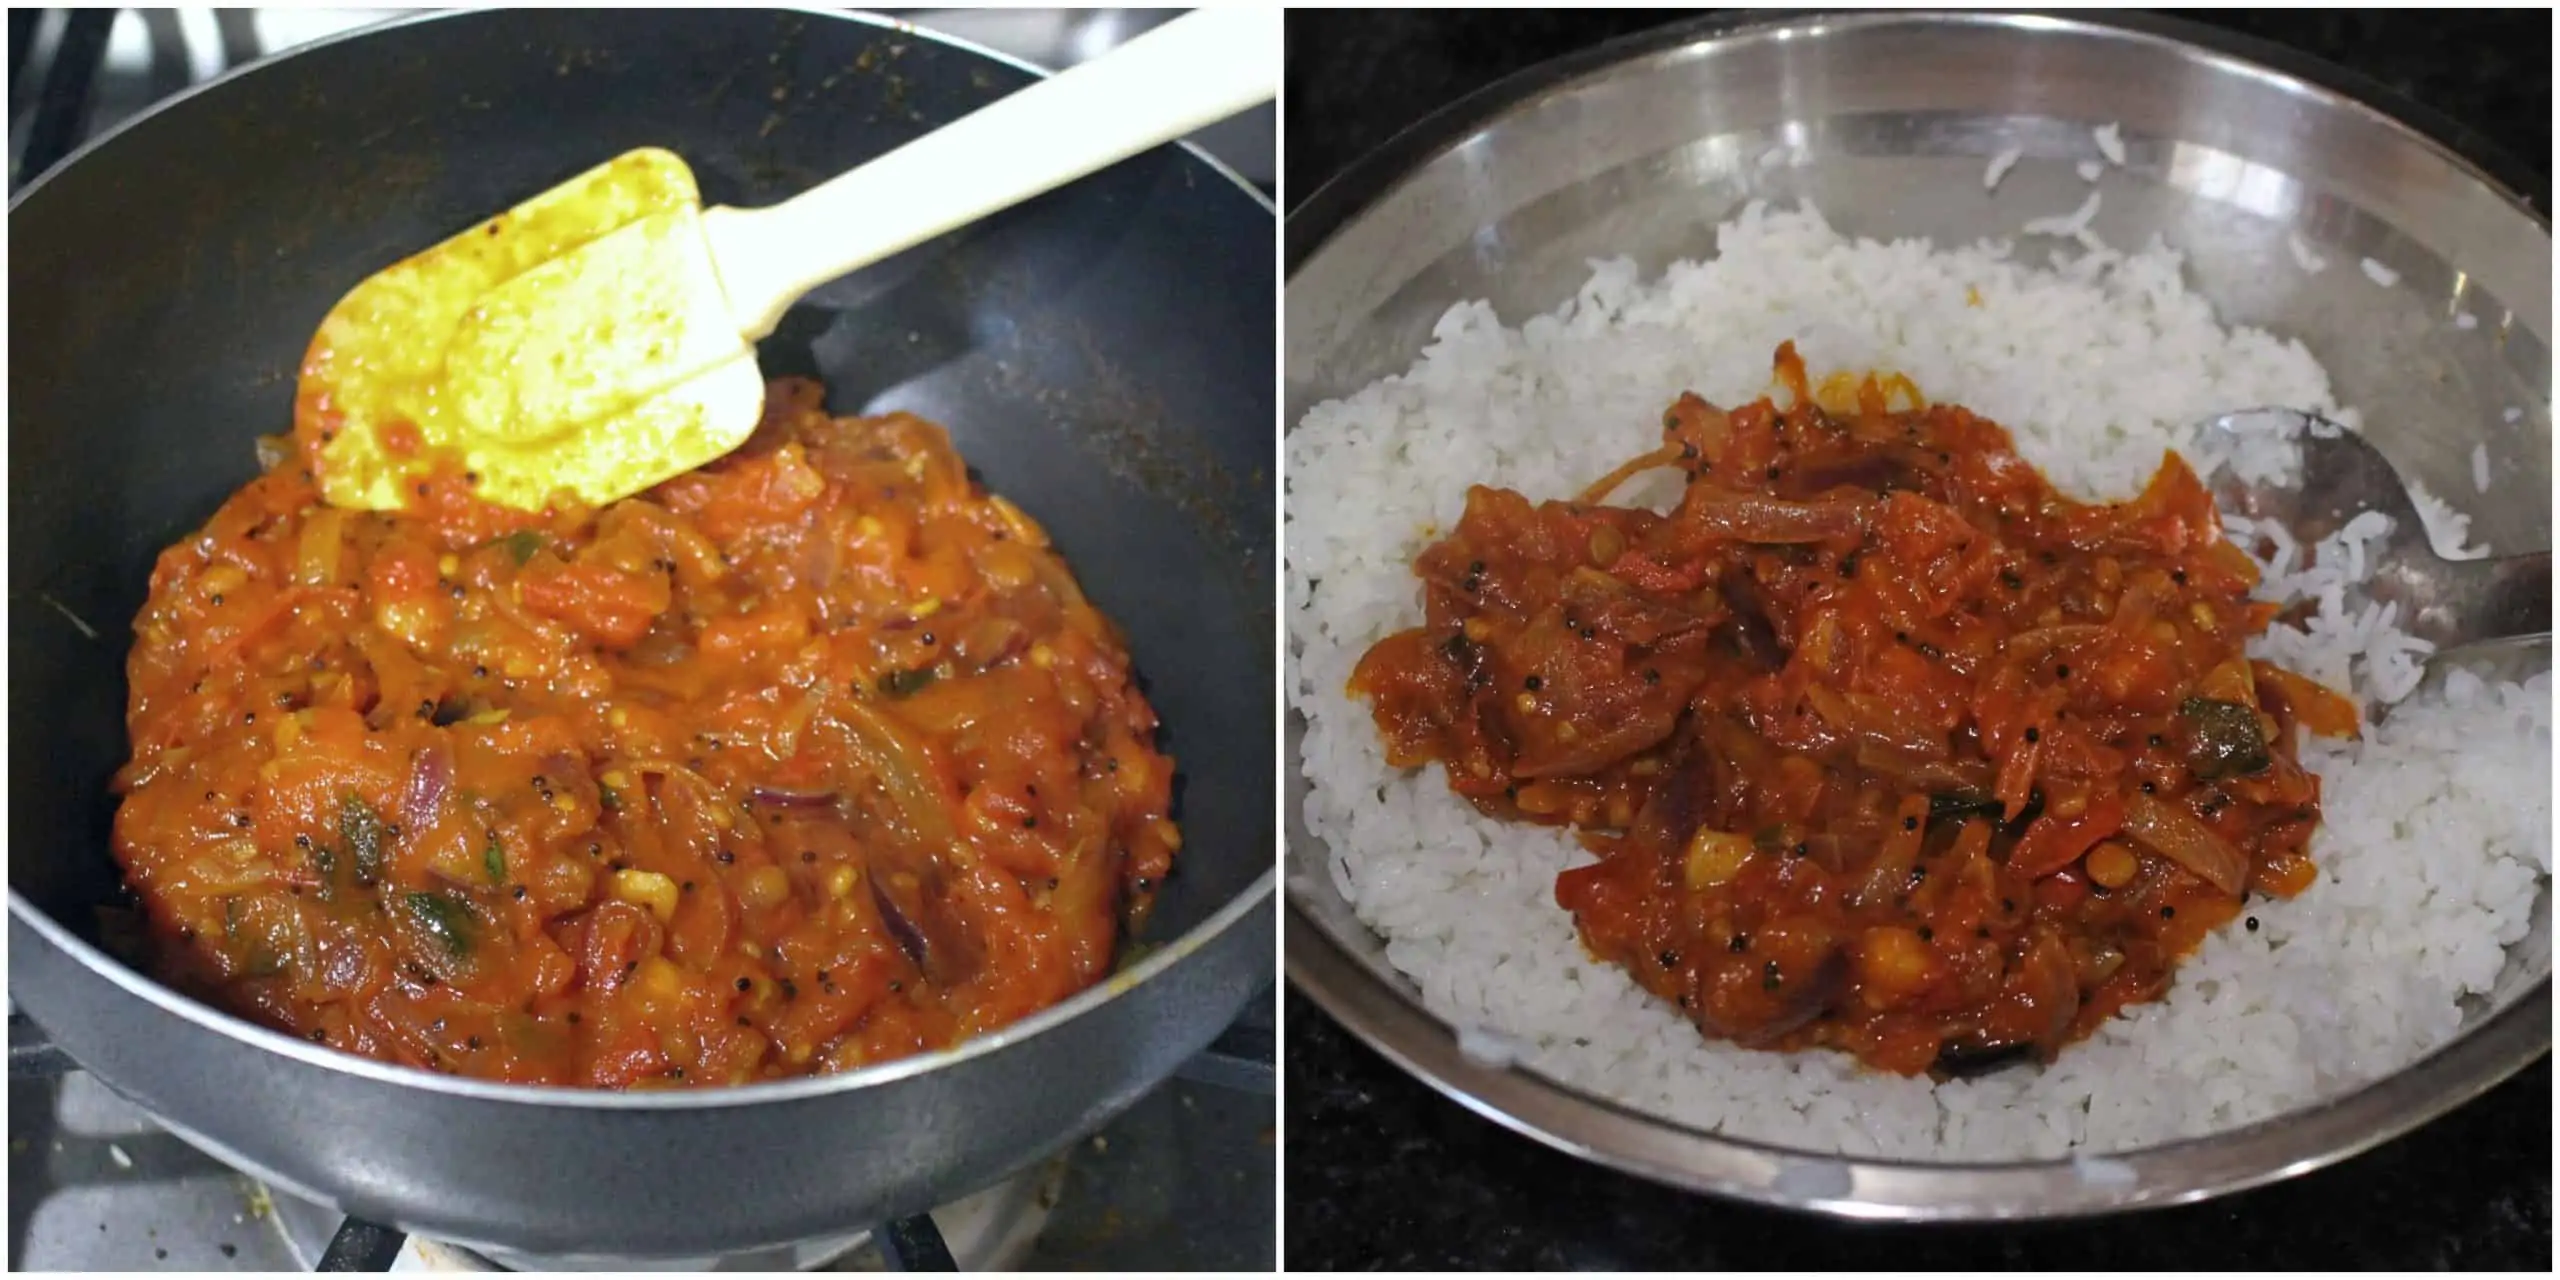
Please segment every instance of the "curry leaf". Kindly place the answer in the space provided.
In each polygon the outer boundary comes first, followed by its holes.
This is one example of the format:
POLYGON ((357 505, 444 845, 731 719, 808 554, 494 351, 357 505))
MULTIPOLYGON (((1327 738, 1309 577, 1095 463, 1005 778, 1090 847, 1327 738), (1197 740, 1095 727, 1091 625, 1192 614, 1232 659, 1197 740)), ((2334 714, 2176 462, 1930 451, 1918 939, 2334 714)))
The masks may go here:
POLYGON ((1950 819, 1995 816, 2003 812, 2004 806, 1996 797, 1963 791, 1935 793, 1930 796, 1929 821, 1933 823, 1950 819))
POLYGON ((891 672, 879 678, 876 685, 880 693, 890 698, 904 698, 922 690, 935 682, 938 673, 930 666, 891 672))
POLYGON ((388 839, 387 827, 377 812, 359 796, 349 793, 342 797, 339 819, 339 832, 353 860, 358 884, 370 886, 379 880, 383 869, 388 839))
POLYGON ((2180 705, 2180 715, 2187 723, 2185 746, 2189 765, 2198 778, 2208 781, 2257 773, 2271 764, 2257 710, 2245 704, 2191 696, 2180 705))
POLYGON ((434 891, 412 891, 405 896, 405 905, 420 928, 436 940, 454 958, 466 957, 471 947, 474 918, 468 905, 455 895, 434 891))

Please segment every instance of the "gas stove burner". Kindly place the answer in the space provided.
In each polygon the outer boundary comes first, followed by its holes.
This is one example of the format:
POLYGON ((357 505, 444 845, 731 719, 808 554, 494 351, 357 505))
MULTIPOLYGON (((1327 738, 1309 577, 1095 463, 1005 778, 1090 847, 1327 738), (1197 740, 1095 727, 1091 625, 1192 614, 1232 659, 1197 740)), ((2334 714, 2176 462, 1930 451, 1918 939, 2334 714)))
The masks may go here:
POLYGON ((331 1210, 278 1193, 268 1193, 275 1220, 298 1269, 472 1272, 772 1272, 991 1271, 1020 1269, 1028 1262, 1066 1187, 1069 1160, 1063 1156, 922 1216, 878 1231, 854 1231, 780 1247, 721 1256, 674 1259, 625 1259, 596 1254, 542 1256, 478 1249, 399 1233, 344 1218, 331 1210))

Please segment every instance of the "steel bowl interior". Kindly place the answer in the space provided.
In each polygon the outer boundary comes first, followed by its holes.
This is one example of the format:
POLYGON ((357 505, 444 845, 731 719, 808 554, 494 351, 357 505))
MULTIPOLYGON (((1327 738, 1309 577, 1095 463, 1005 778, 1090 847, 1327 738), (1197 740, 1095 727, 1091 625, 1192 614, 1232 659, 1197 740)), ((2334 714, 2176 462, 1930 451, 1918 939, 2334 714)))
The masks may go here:
MULTIPOLYGON (((1647 33, 1521 74, 1418 125, 1299 206, 1290 217, 1283 395, 1287 418, 1407 367, 1449 305, 1484 298, 1511 324, 1569 298, 1595 258, 1632 254, 1643 273, 1714 253, 1712 229, 1751 200, 1811 200, 1846 234, 1969 243, 2078 206, 2089 190, 2072 166, 2099 157, 2092 128, 2120 122, 2129 164, 2108 176, 2094 230, 2119 246, 2161 235, 2187 254, 2189 280, 2223 316, 2303 340, 2397 466, 2473 513, 2475 536, 2509 552, 2550 545, 2550 241, 2548 221, 2515 188, 2548 189, 2520 169, 2499 176, 2338 85, 2345 75, 2165 21, 1903 13, 1716 20, 1647 33), (2475 502, 2468 466, 2475 442, 2502 460, 2500 486, 2475 502), (1987 162, 2012 146, 2026 155, 1993 193, 1982 185, 1987 162), (2315 276, 2295 266, 2287 239, 2299 235, 2331 263, 2315 276), (2365 258, 2399 273, 2397 288, 2381 288, 2357 268, 2365 258)), ((1334 886, 1325 843, 1303 825, 1302 722, 1291 716, 1285 965, 1292 980, 1371 1045, 1475 1111, 1561 1149, 1683 1187, 1851 1217, 1927 1220, 2064 1216, 2189 1201, 2300 1173, 2382 1142, 2488 1088, 2550 1048, 2549 882, 2490 997, 2468 1012, 2460 1038, 2384 1081, 2246 1128, 2087 1162, 1960 1165, 1860 1160, 1725 1138, 1639 1113, 1531 1073, 1470 1062, 1334 886)), ((2547 646, 2524 660, 2547 671, 2547 646)))

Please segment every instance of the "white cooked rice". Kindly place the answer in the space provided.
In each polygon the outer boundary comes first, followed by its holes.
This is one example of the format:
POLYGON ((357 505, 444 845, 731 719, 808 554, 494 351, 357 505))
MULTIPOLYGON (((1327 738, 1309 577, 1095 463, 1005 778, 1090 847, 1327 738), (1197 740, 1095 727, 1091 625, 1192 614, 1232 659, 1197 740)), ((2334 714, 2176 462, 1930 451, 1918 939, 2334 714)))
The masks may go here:
POLYGON ((2401 277, 2397 271, 2370 257, 2360 259, 2360 267, 2364 274, 2376 284, 2386 288, 2395 287, 2401 277))
POLYGON ((2457 330, 2468 331, 2477 328, 2478 320, 2474 314, 2467 311, 2458 311, 2453 318, 2457 330))
POLYGON ((2075 171, 2084 182, 2093 183, 2099 181, 2104 169, 2102 162, 2095 160, 2082 160, 2075 165, 2075 171))
POLYGON ((2069 215, 2029 219, 2021 228, 2023 234, 2083 238, 2084 245, 2096 251, 2099 247, 2086 241, 2090 227, 2102 204, 2103 193, 2092 190, 2082 205, 2069 215))
POLYGON ((2094 141, 2108 163, 2121 167, 2126 162, 2126 152, 2121 139, 2121 129, 2118 123, 2110 122, 2094 129, 2094 141))
MULTIPOLYGON (((1732 405, 1768 390, 1770 352, 1792 337, 1811 368, 1904 370, 1928 394, 1998 419, 2057 484, 2089 497, 2130 495, 2197 420, 2234 405, 2294 404, 2355 425, 2301 345, 2246 327, 2224 328, 2180 280, 2181 257, 2158 244, 2136 254, 2095 253, 2048 272, 2015 261, 2000 243, 1951 250, 1843 239, 1813 213, 1754 206, 1717 232, 1718 255, 1641 283, 1631 260, 1602 261, 1571 302, 1510 328, 1479 302, 1452 307, 1411 370, 1310 410, 1287 440, 1287 605, 1292 702, 1305 718, 1306 824, 1331 846, 1329 875, 1429 1006, 1485 1058, 1509 1061, 1670 1118, 1791 1146, 1935 1160, 2106 1153, 2237 1125, 2306 1104, 2397 1068, 2454 1034, 2462 996, 2488 990, 2550 867, 2549 678, 2489 684, 2460 671, 2352 743, 2309 740, 2302 758, 2325 778, 2319 885, 2293 901, 2253 904, 2260 930, 2224 929, 2183 966, 2171 993, 2072 1047, 2052 1068, 1940 1085, 1868 1072, 1836 1053, 1770 1054, 1713 1043, 1614 967, 1588 959, 1551 891, 1556 872, 1585 858, 1560 832, 1485 819, 1451 795, 1437 767, 1409 775, 1387 767, 1367 712, 1343 688, 1368 645, 1419 617, 1410 558, 1458 517, 1469 482, 1560 498, 1655 443, 1660 407, 1683 389, 1732 405)), ((2375 526, 2367 520, 2313 550, 2280 543, 2264 590, 2318 602, 2305 630, 2273 630, 2258 652, 2368 697, 2405 693, 2424 651, 2349 579, 2375 526)), ((2429 497, 2421 512, 2440 542, 2467 537, 2459 517, 2429 497)), ((2235 464, 2276 465, 2281 442, 2235 464)))
POLYGON ((2470 518, 2430 491, 2420 481, 2409 479, 2406 486, 2437 554, 2445 558, 2458 560, 2484 558, 2491 553, 2487 546, 2470 544, 2468 533, 2470 518))
POLYGON ((2472 451, 2471 460, 2475 491, 2485 494, 2490 486, 2492 477, 2490 460, 2485 443, 2477 443, 2472 451))
POLYGON ((2326 269, 2326 259, 2314 251, 2308 243, 2297 233, 2288 233, 2288 247, 2292 256, 2301 270, 2308 274, 2317 274, 2326 269))
POLYGON ((2009 170, 2022 158, 2023 152, 2020 148, 2010 147, 1994 155, 1986 167, 1983 184, 1986 191, 1994 190, 2009 170))

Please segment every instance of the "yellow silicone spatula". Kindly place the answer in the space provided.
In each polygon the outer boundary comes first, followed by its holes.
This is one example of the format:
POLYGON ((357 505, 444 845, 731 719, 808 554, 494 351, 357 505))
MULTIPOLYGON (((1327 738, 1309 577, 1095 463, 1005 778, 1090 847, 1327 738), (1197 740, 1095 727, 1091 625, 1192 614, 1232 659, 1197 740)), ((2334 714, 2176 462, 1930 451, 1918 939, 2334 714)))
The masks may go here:
POLYGON ((388 510, 409 505, 439 471, 461 477, 482 500, 537 511, 563 495, 601 506, 716 458, 747 440, 762 415, 763 387, 751 343, 770 333, 790 304, 819 284, 1275 96, 1280 52, 1276 9, 1202 9, 1162 25, 1106 56, 1031 86, 788 201, 762 209, 703 208, 690 171, 677 156, 653 148, 630 152, 371 277, 343 298, 321 325, 303 366, 295 426, 330 504, 388 510))

